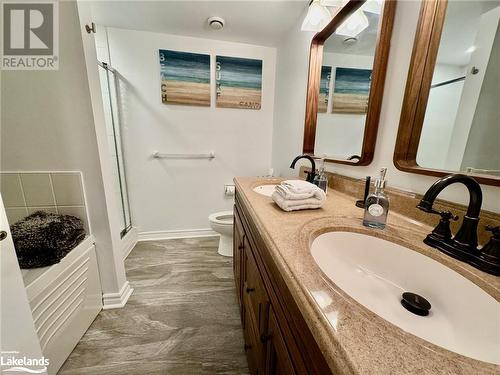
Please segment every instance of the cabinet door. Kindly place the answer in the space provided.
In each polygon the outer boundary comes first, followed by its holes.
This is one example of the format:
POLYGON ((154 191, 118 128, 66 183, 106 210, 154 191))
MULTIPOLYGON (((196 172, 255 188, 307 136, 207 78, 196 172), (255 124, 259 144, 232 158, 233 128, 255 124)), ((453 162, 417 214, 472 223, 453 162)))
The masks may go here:
MULTIPOLYGON (((247 359, 250 374, 254 375, 263 374, 262 367, 262 356, 263 352, 262 347, 257 330, 250 315, 247 310, 244 316, 244 348, 247 359)), ((243 308, 245 310, 245 304, 243 308)))
POLYGON ((268 313, 270 302, 263 281, 253 254, 253 250, 245 239, 244 267, 245 269, 245 279, 243 288, 244 300, 248 306, 246 306, 247 313, 251 315, 254 325, 257 329, 259 336, 263 334, 267 331, 268 313))
POLYGON ((245 250, 244 245, 244 240, 245 236, 241 220, 235 206, 234 211, 233 241, 233 269, 237 293, 239 299, 240 307, 242 304, 242 292, 244 276, 243 259, 243 255, 245 250))
POLYGON ((285 341, 281 332, 275 315, 271 307, 269 311, 268 330, 267 335, 262 337, 263 341, 265 341, 267 345, 267 349, 265 371, 266 374, 275 375, 291 375, 296 373, 294 368, 286 346, 285 341))

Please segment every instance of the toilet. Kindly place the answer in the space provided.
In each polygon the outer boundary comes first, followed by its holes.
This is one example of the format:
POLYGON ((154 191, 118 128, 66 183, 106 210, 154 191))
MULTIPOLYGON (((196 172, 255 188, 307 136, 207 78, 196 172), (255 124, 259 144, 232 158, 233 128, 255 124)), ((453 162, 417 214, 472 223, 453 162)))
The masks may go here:
POLYGON ((220 255, 231 257, 233 256, 233 211, 221 211, 209 215, 209 220, 211 228, 216 232, 220 234, 220 239, 218 251, 220 255))

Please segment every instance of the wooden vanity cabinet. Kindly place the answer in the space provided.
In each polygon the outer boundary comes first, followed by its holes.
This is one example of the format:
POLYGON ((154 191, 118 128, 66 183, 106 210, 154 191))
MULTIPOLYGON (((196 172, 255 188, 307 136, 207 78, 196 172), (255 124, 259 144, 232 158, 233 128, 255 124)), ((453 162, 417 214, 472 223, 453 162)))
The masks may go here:
POLYGON ((327 374, 331 372, 309 329, 274 263, 257 230, 247 214, 237 190, 235 201, 234 214, 234 262, 233 267, 244 332, 244 347, 251 374, 327 374))

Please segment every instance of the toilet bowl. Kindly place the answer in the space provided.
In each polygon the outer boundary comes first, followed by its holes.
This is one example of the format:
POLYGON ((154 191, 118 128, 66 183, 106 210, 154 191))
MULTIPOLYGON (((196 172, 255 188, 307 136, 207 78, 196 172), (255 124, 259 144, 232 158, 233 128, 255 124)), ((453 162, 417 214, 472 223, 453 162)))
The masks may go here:
POLYGON ((233 211, 223 211, 211 214, 208 219, 210 223, 211 228, 216 232, 220 234, 220 239, 218 251, 220 255, 232 257, 233 255, 233 211))

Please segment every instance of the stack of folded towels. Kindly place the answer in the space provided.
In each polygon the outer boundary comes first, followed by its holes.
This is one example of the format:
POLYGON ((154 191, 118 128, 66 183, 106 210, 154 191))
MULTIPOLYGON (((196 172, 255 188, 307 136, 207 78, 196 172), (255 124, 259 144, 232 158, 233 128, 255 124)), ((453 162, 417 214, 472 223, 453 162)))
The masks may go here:
POLYGON ((316 209, 321 207, 324 203, 326 199, 326 195, 324 191, 314 184, 301 180, 287 180, 278 185, 272 195, 272 199, 279 207, 285 211, 290 211, 308 209, 316 209))

